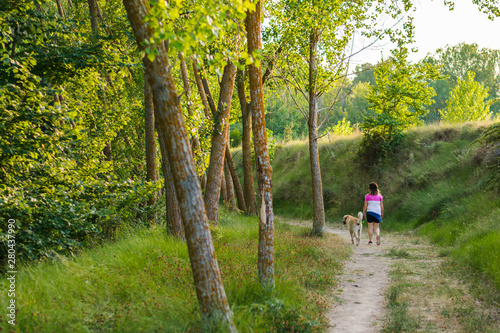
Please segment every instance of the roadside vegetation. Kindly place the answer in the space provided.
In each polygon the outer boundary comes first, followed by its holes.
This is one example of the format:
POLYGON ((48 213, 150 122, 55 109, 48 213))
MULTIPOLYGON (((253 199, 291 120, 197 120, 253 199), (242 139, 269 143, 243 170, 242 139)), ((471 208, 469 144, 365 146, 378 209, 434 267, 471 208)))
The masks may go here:
MULTIPOLYGON (((8 324, 4 313, 0 314, 1 330, 7 332, 87 332, 91 331, 112 332, 202 332, 203 328, 192 278, 187 248, 185 243, 167 234, 164 227, 155 227, 124 235, 113 243, 85 251, 76 258, 60 256, 52 262, 31 263, 18 268, 18 324, 14 326, 8 324)), ((237 329, 241 332, 319 332, 325 330, 327 323, 324 315, 330 305, 330 290, 338 283, 337 276, 342 271, 342 261, 347 258, 350 250, 333 234, 321 238, 308 236, 308 229, 283 224, 278 221, 276 228, 276 286, 273 292, 264 292, 257 278, 256 264, 257 260, 258 219, 222 211, 219 225, 211 229, 224 284, 237 329)), ((6 293, 0 293, 1 304, 6 304, 6 293)), ((7 281, 2 279, 0 289, 7 290, 7 281)))

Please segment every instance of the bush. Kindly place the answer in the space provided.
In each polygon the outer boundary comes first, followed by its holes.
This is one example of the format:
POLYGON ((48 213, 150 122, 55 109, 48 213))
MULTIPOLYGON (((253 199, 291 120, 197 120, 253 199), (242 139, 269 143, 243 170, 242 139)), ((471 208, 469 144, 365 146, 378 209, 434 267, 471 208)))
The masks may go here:
POLYGON ((391 154, 395 152, 404 139, 403 123, 389 114, 384 113, 373 119, 366 119, 362 127, 364 132, 363 140, 358 151, 358 156, 365 166, 372 166, 378 162, 386 160, 391 154))

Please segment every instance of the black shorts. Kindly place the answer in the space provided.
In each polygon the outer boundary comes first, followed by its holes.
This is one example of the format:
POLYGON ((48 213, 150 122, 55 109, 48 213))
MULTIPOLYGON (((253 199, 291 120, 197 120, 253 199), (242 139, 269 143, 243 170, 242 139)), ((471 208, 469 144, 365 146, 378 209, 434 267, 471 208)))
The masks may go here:
POLYGON ((369 223, 378 223, 382 222, 382 220, 378 218, 379 217, 373 215, 369 213, 368 212, 366 217, 367 219, 368 224, 369 223))

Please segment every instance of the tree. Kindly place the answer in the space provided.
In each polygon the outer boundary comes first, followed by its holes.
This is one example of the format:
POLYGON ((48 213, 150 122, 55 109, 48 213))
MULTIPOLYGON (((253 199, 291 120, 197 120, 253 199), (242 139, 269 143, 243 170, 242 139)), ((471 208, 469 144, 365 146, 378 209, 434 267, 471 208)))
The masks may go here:
POLYGON ((252 116, 252 126, 257 167, 257 172, 259 191, 259 234, 258 257, 258 271, 260 282, 265 286, 270 287, 274 287, 274 216, 272 202, 272 172, 267 143, 267 137, 264 110, 264 97, 262 72, 258 55, 261 51, 261 3, 258 1, 254 10, 247 11, 247 16, 245 20, 245 25, 247 33, 248 54, 253 56, 253 62, 248 66, 252 116))
MULTIPOLYGON (((96 38, 91 30, 87 1, 78 2, 71 10, 62 3, 65 17, 61 17, 55 2, 22 1, 4 1, 0 3, 0 101, 1 116, 0 137, 0 201, 2 205, 0 212, 2 219, 15 218, 19 224, 19 237, 22 241, 18 248, 19 258, 48 259, 56 253, 72 255, 81 247, 90 245, 114 236, 119 224, 141 225, 142 221, 135 218, 140 206, 152 192, 153 186, 146 185, 143 152, 144 138, 142 99, 142 70, 132 60, 125 69, 123 61, 137 51, 129 48, 125 51, 120 47, 129 41, 118 32, 104 38, 96 38), (112 143, 115 148, 112 161, 104 157, 103 152, 106 143, 112 143), (131 85, 132 79, 140 83, 131 85)), ((114 7, 115 16, 110 16, 119 31, 124 27, 118 18, 125 9, 114 7)), ((108 1, 109 7, 115 6, 118 1, 108 1)))
POLYGON ((204 198, 207 209, 207 213, 209 220, 215 223, 217 221, 222 175, 223 177, 224 160, 226 149, 229 125, 228 124, 236 72, 237 68, 232 62, 225 66, 221 84, 221 91, 217 110, 214 114, 214 126, 212 134, 212 145, 210 159, 210 163, 207 175, 207 185, 204 198))
MULTIPOLYGON (((148 81, 145 79, 144 88, 144 93, 145 125, 145 133, 146 141, 145 139, 146 153, 146 180, 153 182, 157 181, 157 172, 158 174, 156 159, 156 150, 155 127, 155 122, 153 100, 151 88, 148 81)), ((156 204, 157 198, 157 194, 155 191, 148 201, 148 206, 152 206, 156 204)), ((149 216, 150 223, 156 222, 156 215, 150 213, 149 216)), ((166 175, 164 175, 164 176, 166 180, 166 175)))
POLYGON ((407 56, 404 51, 397 57, 378 65, 375 70, 376 86, 372 86, 368 98, 371 108, 379 115, 375 118, 367 118, 362 126, 365 133, 361 147, 360 154, 365 156, 369 165, 378 160, 388 157, 401 141, 403 137, 403 131, 412 126, 420 124, 427 111, 425 106, 432 103, 432 98, 435 94, 434 90, 428 84, 428 80, 437 80, 440 76, 437 68, 428 63, 408 64, 407 56))
POLYGON ((484 101, 488 97, 488 93, 484 84, 479 83, 474 80, 475 74, 472 72, 468 72, 464 80, 458 78, 458 85, 450 92, 450 96, 446 103, 447 105, 446 109, 440 111, 442 121, 454 123, 461 123, 469 121, 487 120, 491 115, 490 108, 490 104, 484 101))
POLYGON ((247 101, 245 83, 245 76, 242 70, 238 70, 237 75, 237 90, 240 103, 240 107, 242 112, 242 157, 244 178, 243 183, 243 190, 247 211, 246 209, 247 214, 257 214, 257 205, 255 197, 251 150, 252 115, 251 112, 250 105, 247 101))
MULTIPOLYGON (((231 331, 235 331, 231 313, 225 294, 208 224, 208 220, 205 211, 204 204, 191 150, 190 144, 171 71, 169 71, 168 54, 164 43, 155 44, 155 56, 143 58, 153 92, 154 104, 159 116, 158 123, 166 143, 169 162, 171 168, 184 226, 194 280, 201 313, 205 324, 210 329, 214 323, 225 326, 231 331)), ((144 50, 144 42, 153 40, 153 31, 144 19, 150 14, 145 0, 123 0, 138 46, 144 50)))

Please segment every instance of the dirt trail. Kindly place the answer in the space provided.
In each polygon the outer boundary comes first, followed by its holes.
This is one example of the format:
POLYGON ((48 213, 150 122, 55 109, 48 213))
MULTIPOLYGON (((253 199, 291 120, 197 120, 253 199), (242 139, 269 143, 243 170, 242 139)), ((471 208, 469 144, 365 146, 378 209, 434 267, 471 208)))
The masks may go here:
MULTIPOLYGON (((337 295, 340 299, 339 303, 332 308, 327 315, 331 326, 328 332, 340 333, 345 332, 353 333, 360 332, 367 333, 380 331, 385 315, 385 298, 384 294, 389 283, 390 259, 383 256, 383 251, 392 246, 390 238, 382 236, 382 243, 379 247, 375 244, 368 245, 367 229, 364 228, 360 246, 353 245, 354 253, 346 263, 345 271, 341 278, 341 282, 337 295)), ((351 244, 348 228, 340 229, 327 227, 327 231, 342 237, 347 243, 351 244)))

